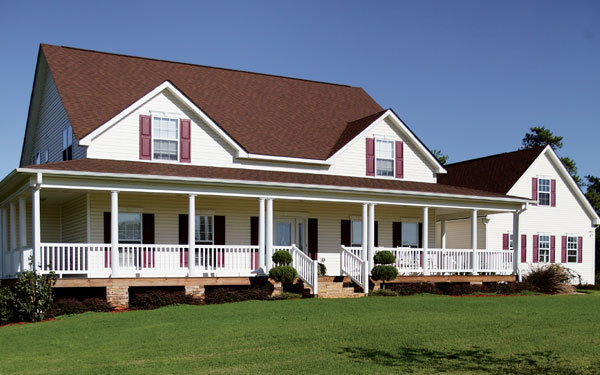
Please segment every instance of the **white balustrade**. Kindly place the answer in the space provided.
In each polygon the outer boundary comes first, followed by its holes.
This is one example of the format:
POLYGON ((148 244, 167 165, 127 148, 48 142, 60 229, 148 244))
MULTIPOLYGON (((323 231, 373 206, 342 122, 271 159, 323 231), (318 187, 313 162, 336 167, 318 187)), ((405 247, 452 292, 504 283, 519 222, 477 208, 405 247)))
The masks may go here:
POLYGON ((292 245, 290 249, 290 253, 292 256, 292 266, 296 269, 298 273, 298 277, 311 287, 313 290, 313 294, 318 294, 318 261, 312 259, 294 245, 292 245))
POLYGON ((478 271, 486 273, 495 273, 509 275, 513 273, 513 261, 514 253, 510 250, 477 250, 478 267, 478 271))
MULTIPOLYGON (((341 257, 341 271, 343 275, 347 275, 356 283, 364 289, 362 290, 367 290, 368 277, 366 277, 365 272, 366 268, 365 265, 365 261, 355 254, 357 248, 350 248, 342 246, 341 257)), ((363 248, 358 248, 359 250, 363 248)))
POLYGON ((90 277, 97 277, 108 276, 110 273, 110 256, 111 248, 110 244, 65 243, 41 243, 40 248, 39 271, 42 273, 54 272, 60 275, 67 274, 86 274, 90 277))
POLYGON ((258 246, 234 245, 196 245, 193 260, 201 273, 227 274, 240 276, 245 275, 249 276, 259 267, 258 260, 258 246))

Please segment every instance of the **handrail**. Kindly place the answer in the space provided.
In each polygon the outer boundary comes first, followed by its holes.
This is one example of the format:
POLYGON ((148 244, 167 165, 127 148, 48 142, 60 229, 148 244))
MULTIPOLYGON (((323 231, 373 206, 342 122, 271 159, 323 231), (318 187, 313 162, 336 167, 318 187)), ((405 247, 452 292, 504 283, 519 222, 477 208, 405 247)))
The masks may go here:
POLYGON ((341 247, 342 249, 340 256, 341 257, 340 261, 342 274, 346 274, 348 276, 356 283, 363 288, 364 293, 368 293, 368 283, 369 283, 367 267, 368 267, 368 262, 363 260, 351 252, 352 248, 348 248, 342 245, 341 247))
POLYGON ((292 256, 292 265, 298 272, 298 277, 310 286, 313 290, 313 294, 316 295, 318 294, 318 261, 312 259, 308 256, 302 251, 293 244, 290 249, 290 253, 292 256))

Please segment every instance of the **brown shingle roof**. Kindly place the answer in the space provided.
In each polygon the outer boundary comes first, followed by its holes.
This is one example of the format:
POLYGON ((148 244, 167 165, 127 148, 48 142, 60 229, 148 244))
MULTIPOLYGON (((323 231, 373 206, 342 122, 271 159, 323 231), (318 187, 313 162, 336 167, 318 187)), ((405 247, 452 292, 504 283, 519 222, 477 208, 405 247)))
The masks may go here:
POLYGON ((322 174, 298 173, 262 170, 214 167, 174 164, 108 160, 100 159, 78 159, 75 160, 23 167, 41 170, 49 170, 141 175, 181 177, 188 177, 265 182, 303 184, 321 186, 330 186, 375 189, 396 191, 419 192, 486 197, 507 197, 502 194, 434 183, 415 182, 390 179, 383 179, 337 176, 322 174))
POLYGON ((545 146, 536 147, 483 157, 451 164, 445 166, 447 174, 438 174, 438 182, 444 184, 493 192, 500 194, 507 194, 507 193, 545 148, 545 146))
MULTIPOLYGON (((340 147, 338 141, 347 134, 350 123, 383 110, 362 88, 225 69, 128 56, 42 44, 41 50, 45 57, 63 102, 75 135, 79 140, 165 81, 171 82, 250 153, 324 160, 340 147)), ((359 126, 354 125, 351 133, 355 133, 359 126)), ((369 125, 362 122, 363 128, 369 125)))

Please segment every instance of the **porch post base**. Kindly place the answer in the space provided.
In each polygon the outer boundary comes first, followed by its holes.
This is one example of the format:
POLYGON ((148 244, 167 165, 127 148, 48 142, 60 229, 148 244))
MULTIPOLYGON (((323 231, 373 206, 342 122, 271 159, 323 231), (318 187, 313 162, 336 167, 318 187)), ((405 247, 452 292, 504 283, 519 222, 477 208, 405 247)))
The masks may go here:
POLYGON ((185 294, 192 297, 194 299, 200 300, 204 300, 205 296, 205 289, 204 285, 186 285, 185 288, 185 294))
POLYGON ((116 309, 119 310, 127 309, 129 305, 129 286, 106 286, 106 299, 108 303, 116 309))

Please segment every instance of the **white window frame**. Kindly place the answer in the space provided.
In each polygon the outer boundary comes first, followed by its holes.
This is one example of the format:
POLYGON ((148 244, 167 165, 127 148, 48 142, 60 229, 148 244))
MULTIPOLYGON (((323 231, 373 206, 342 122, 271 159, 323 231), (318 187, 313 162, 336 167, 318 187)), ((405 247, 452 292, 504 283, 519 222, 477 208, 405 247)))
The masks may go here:
POLYGON ((63 129, 62 138, 62 160, 64 161, 73 159, 73 133, 72 128, 70 125, 63 129), (71 154, 69 158, 68 152, 69 154, 69 147, 71 151, 71 154), (66 157, 65 155, 65 151, 67 152, 66 157))
POLYGON ((392 139, 383 138, 375 138, 374 154, 375 172, 375 177, 381 177, 394 178, 395 176, 396 162, 396 158, 395 141, 392 139), (391 159, 387 158, 378 157, 377 154, 378 145, 380 142, 391 143, 392 155, 391 159), (391 175, 378 174, 377 162, 378 160, 387 161, 392 161, 391 175))
POLYGON ((353 247, 362 247, 362 218, 351 218, 350 222, 351 226, 350 237, 350 246, 353 247), (356 222, 359 229, 357 233, 360 237, 360 242, 356 243, 353 241, 355 232, 354 226, 356 222))
POLYGON ((401 247, 410 248, 419 248, 419 244, 420 240, 419 235, 419 225, 422 221, 408 220, 402 220, 401 223, 402 240, 401 247), (410 245, 404 245, 405 236, 404 233, 404 225, 410 225, 409 224, 414 225, 412 224, 416 225, 417 242, 414 246, 409 244, 410 245))
POLYGON ((577 263, 578 259, 579 251, 580 251, 578 245, 579 245, 578 236, 574 235, 567 235, 567 240, 566 247, 567 245, 566 254, 566 262, 569 263, 577 263), (575 258, 573 259, 575 260, 570 260, 571 257, 575 258), (570 240, 574 239, 574 243, 570 240))
POLYGON ((541 263, 550 263, 551 259, 551 253, 550 255, 551 249, 551 236, 548 234, 539 234, 538 237, 538 262, 541 263), (542 248, 542 243, 547 243, 547 249, 546 247, 542 248), (543 237, 547 238, 547 239, 543 241, 542 239, 543 237), (544 251, 544 253, 541 252, 544 251))
POLYGON ((513 250, 513 234, 509 232, 508 235, 508 248, 509 250, 513 250))
MULTIPOLYGON (((139 217, 139 225, 140 229, 139 231, 140 235, 139 240, 135 239, 122 239, 121 236, 121 232, 119 227, 118 229, 118 242, 124 244, 142 244, 143 242, 143 216, 142 212, 133 212, 125 211, 123 212, 119 212, 119 220, 122 214, 123 215, 138 215, 139 217)), ((118 225, 119 226, 120 226, 120 219, 118 225)))
POLYGON ((214 221, 214 214, 208 214, 196 213, 195 218, 195 232, 194 237, 196 245, 213 245, 214 243, 215 232, 214 221), (211 240, 205 239, 204 240, 200 239, 200 217, 210 218, 210 234, 211 240))
MULTIPOLYGON (((547 177, 538 177, 538 184, 537 188, 538 194, 538 205, 541 206, 551 206, 551 179, 547 177), (542 191, 542 184, 543 180, 548 182, 547 186, 548 190, 546 191, 542 191), (543 204, 541 199, 542 195, 542 194, 547 195, 547 203, 543 204)), ((545 183, 544 186, 546 186, 545 183)))
POLYGON ((163 162, 169 162, 174 163, 179 162, 180 158, 180 140, 181 136, 180 131, 180 119, 174 116, 166 114, 152 114, 152 120, 151 125, 152 129, 151 133, 152 137, 151 141, 152 147, 152 160, 155 160, 163 162), (156 132, 154 127, 156 123, 157 118, 161 119, 174 120, 176 121, 176 139, 172 139, 156 137, 156 132), (168 159, 155 158, 155 151, 156 149, 155 144, 155 140, 172 142, 176 142, 176 159, 172 160, 168 159))

